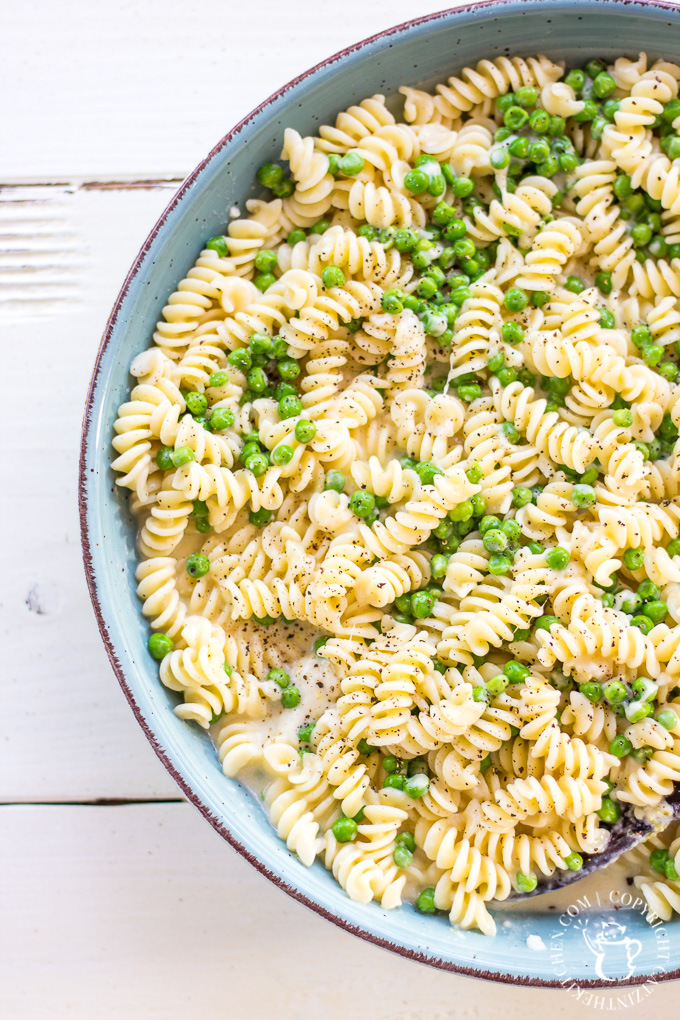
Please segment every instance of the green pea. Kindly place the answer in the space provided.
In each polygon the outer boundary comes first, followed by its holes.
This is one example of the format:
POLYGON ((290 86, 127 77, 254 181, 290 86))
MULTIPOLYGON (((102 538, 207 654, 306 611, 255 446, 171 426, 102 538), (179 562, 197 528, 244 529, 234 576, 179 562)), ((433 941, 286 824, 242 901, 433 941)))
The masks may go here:
POLYGON ((432 556, 430 563, 430 568, 432 576, 437 579, 445 576, 448 564, 448 557, 441 554, 436 554, 432 556))
POLYGON ((680 556, 680 538, 675 538, 668 543, 666 550, 669 556, 680 556))
POLYGON ((375 496, 371 493, 362 490, 358 490, 351 496, 349 506, 353 513, 358 517, 365 518, 371 515, 375 508, 375 496))
POLYGON ((301 702, 301 693, 298 687, 291 684, 282 691, 281 700, 281 704, 283 708, 288 709, 296 707, 301 702))
POLYGON ((650 601, 658 599, 661 593, 660 587, 650 580, 645 578, 638 586, 638 594, 643 601, 650 601))
POLYGON ((328 636, 322 636, 316 639, 315 639, 313 647, 315 655, 319 658, 318 654, 321 648, 328 642, 329 638, 328 636))
POLYGON ((226 238, 223 236, 216 236, 207 241, 205 245, 206 249, 213 250, 221 257, 226 257, 229 255, 229 251, 226 238))
POLYGON ((549 631, 553 625, 561 623, 560 622, 559 618, 549 615, 544 615, 537 620, 535 624, 535 630, 541 630, 545 629, 549 631))
POLYGON ((170 457, 174 466, 179 467, 194 460, 195 458, 195 453, 190 447, 186 446, 172 451, 170 457))
POLYGON ((614 680, 606 684, 603 689, 604 696, 608 703, 614 705, 622 703, 627 698, 628 694, 626 687, 622 682, 614 680))
POLYGON ((642 549, 638 548, 630 548, 625 550, 623 557, 623 562, 627 568, 633 571, 639 569, 644 563, 644 553, 642 549))
POLYGON ((586 123, 594 120, 597 116, 599 112, 599 106, 594 100, 586 99, 582 110, 578 114, 572 115, 575 122, 582 123, 586 123))
POLYGON ((536 170, 539 175, 548 178, 552 178, 559 171, 560 167, 556 158, 550 157, 548 160, 536 166, 536 170))
POLYGON ((488 370, 492 373, 496 373, 499 369, 503 367, 505 361, 505 357, 503 351, 499 350, 489 356, 487 363, 488 370))
POLYGON ((330 220, 323 218, 316 223, 316 224, 309 228, 309 234, 323 234, 329 229, 331 225, 330 220))
POLYGON ((579 69, 571 69, 565 77, 565 83, 571 87, 577 94, 581 92, 585 84, 585 73, 579 69))
POLYGON ((565 288, 570 291, 577 294, 581 293, 585 289, 585 285, 579 277, 571 275, 566 279, 565 288))
POLYGON ((406 868, 410 866, 413 860, 413 854, 405 845, 396 845, 393 851, 393 859, 398 868, 406 868))
POLYGON ((268 379, 263 369, 259 367, 253 367, 247 374, 247 381, 250 388, 257 393, 262 393, 266 388, 268 384, 268 379))
POLYGON ((489 156, 489 160, 492 167, 498 170, 506 168, 510 162, 510 155, 507 149, 503 147, 497 147, 499 148, 492 149, 489 156))
POLYGON ((483 538, 483 545, 486 550, 493 553, 503 553, 508 548, 509 542, 508 538, 502 530, 493 528, 485 532, 483 538))
POLYGON ((533 875, 527 875, 519 871, 516 876, 516 882, 518 891, 522 893, 529 893, 535 890, 537 886, 537 878, 533 875))
POLYGON ((404 792, 413 799, 420 799, 427 793, 430 783, 428 776, 422 773, 418 773, 407 778, 404 784, 404 792))
POLYGON ((272 462, 277 466, 281 467, 287 465, 294 458, 294 452, 293 448, 285 444, 278 446, 272 451, 271 456, 272 462))
POLYGON ((207 409, 207 400, 203 394, 195 392, 192 392, 187 395, 186 400, 187 408, 193 416, 203 416, 207 409))
POLYGON ((582 855, 575 851, 573 851, 564 858, 564 862, 569 870, 574 871, 580 871, 583 865, 583 859, 582 855))
POLYGON ((361 738, 357 745, 358 752, 363 755, 369 755, 374 752, 376 748, 368 743, 368 742, 365 738, 361 738))
POLYGON ((404 775, 388 775, 385 779, 383 786, 385 788, 392 788, 400 790, 404 790, 405 780, 404 775))
MULTIPOLYGON (((622 734, 620 734, 611 741, 608 748, 609 752, 616 757, 621 758, 629 754, 633 746, 629 738, 622 734)), ((606 694, 606 687, 605 689, 605 696, 606 694)))
POLYGON ((511 141, 508 147, 508 151, 514 156, 521 159, 525 159, 528 156, 530 144, 528 139, 523 137, 517 137, 511 141))
POLYGON ((345 843, 353 841, 356 837, 358 830, 357 822, 352 818, 343 816, 335 820, 332 826, 332 831, 334 836, 338 843, 345 843))
POLYGON ((560 570, 565 568, 569 562, 570 554, 568 550, 559 546, 557 546, 546 553, 546 564, 552 569, 560 570))
POLYGON ((481 387, 477 383, 472 385, 464 385, 457 387, 457 395, 459 399, 467 403, 470 403, 481 396, 481 387))
POLYGON ((550 296, 547 292, 543 291, 533 291, 531 295, 531 302, 532 306, 537 307, 541 307, 549 301, 550 296))
POLYGON ((172 447, 164 446, 156 452, 156 463, 159 469, 165 471, 170 470, 174 465, 172 457, 174 451, 172 447))
POLYGON ((579 690, 590 702, 595 703, 601 701, 603 694, 602 685, 594 681, 590 681, 580 685, 579 690))
POLYGON ((423 619, 430 616, 435 602, 434 596, 426 592, 416 592, 411 597, 410 603, 411 607, 411 612, 414 617, 418 619, 423 619))
POLYGON ((518 105, 511 105, 505 112, 503 116, 504 125, 513 131, 517 131, 527 123, 529 116, 527 112, 518 105))
POLYGON ((571 499, 572 503, 579 509, 587 508, 596 502, 596 493, 594 489, 590 484, 575 484, 572 490, 571 499))
POLYGON ((541 555, 545 553, 545 549, 540 543, 536 542, 529 542, 526 547, 535 555, 541 555))
POLYGON ((532 143, 529 148, 529 159, 536 164, 544 163, 550 156, 550 145, 546 139, 540 139, 537 141, 532 143))
POLYGON ((270 162, 262 165, 257 172, 257 178, 260 183, 266 187, 271 188, 275 185, 279 184, 283 179, 283 170, 281 166, 275 163, 270 162))
POLYGON ((511 683, 519 683, 524 681, 530 674, 530 669, 525 665, 515 660, 508 661, 503 668, 503 672, 508 678, 511 683))
POLYGON ((666 602, 662 600, 653 600, 645 603, 641 611, 643 615, 647 617, 655 625, 665 620, 668 614, 668 607, 666 602))
POLYGON ((303 407, 300 398, 295 396, 286 396, 278 401, 278 410, 280 418, 284 420, 291 417, 297 417, 302 411, 303 407))
POLYGON ((391 314, 398 314, 403 310, 404 306, 402 296, 400 292, 395 290, 391 290, 384 293, 381 300, 381 303, 383 310, 391 314))
POLYGON ((157 632, 150 635, 147 645, 149 651, 153 658, 159 661, 172 651, 174 647, 174 641, 167 635, 161 632, 157 632))
MULTIPOLYGON (((601 820, 608 824, 614 824, 621 818, 621 809, 618 803, 605 795, 602 799, 602 807, 596 812, 601 820)), ((618 758, 624 755, 617 755, 618 758)))
POLYGON ((665 868, 670 856, 668 849, 658 848, 652 851, 649 857, 649 863, 651 868, 662 875, 665 875, 665 868))
POLYGON ((206 556, 199 554, 192 554, 186 559, 185 568, 188 574, 195 578, 201 577, 208 573, 210 569, 210 560, 206 556))
POLYGON ((474 181, 468 177, 461 176, 454 179, 451 183, 453 193, 456 197, 465 198, 471 195, 474 190, 474 181))
POLYGON ((519 288, 513 287, 508 290, 504 297, 504 305, 510 312, 515 313, 523 311, 527 306, 529 299, 527 293, 519 288))
POLYGON ((284 670, 279 668, 268 670, 267 676, 267 680, 276 684, 283 689, 289 687, 291 683, 291 676, 284 670))
POLYGON ((664 709, 657 714, 656 719, 666 730, 674 730, 678 724, 678 716, 672 709, 664 709))
POLYGON ((278 259, 277 253, 270 249, 260 249, 255 259, 255 268, 262 272, 270 272, 277 263, 278 259))
POLYGON ((663 357, 664 349, 661 345, 651 344, 642 349, 642 358, 643 362, 651 367, 657 366, 663 357))
POLYGON ((297 244, 306 240, 306 234, 304 230, 300 228, 296 228, 289 233, 287 237, 287 243, 292 246, 297 244))
POLYGON ((616 83, 613 77, 605 71, 601 71, 594 79, 592 85, 592 89, 595 96, 600 99, 604 99, 614 91, 616 87, 616 83))
POLYGON ((338 470, 332 469, 326 474, 324 482, 324 489, 332 491, 341 492, 344 490, 346 482, 344 474, 338 470))
POLYGON ((403 846, 412 853, 415 852, 416 847, 415 838, 412 832, 405 831, 398 834, 395 841, 397 845, 403 846))
POLYGON ((270 273, 261 273, 254 277, 253 284, 261 291, 265 291, 277 281, 274 275, 270 273))
POLYGON ((558 160, 559 169, 566 173, 569 173, 575 169, 579 164, 578 158, 574 153, 568 152, 564 152, 559 155, 558 160))
POLYGON ((340 172, 347 176, 355 176, 361 172, 364 168, 365 162, 359 153, 353 152, 348 152, 339 160, 339 168, 340 172))
POLYGON ((512 497, 512 505, 518 508, 522 508, 532 502, 532 495, 531 490, 525 487, 518 487, 513 490, 512 497))
POLYGON ((512 568, 512 560, 507 554, 498 553, 491 556, 488 562, 488 569, 491 574, 495 576, 502 576, 508 574, 512 568))
POLYGON ((196 530, 200 533, 209 533, 212 529, 209 520, 206 518, 199 518, 195 520, 195 524, 196 530))
POLYGON ((515 444, 519 442, 521 435, 519 431, 512 422, 503 422, 502 429, 504 435, 509 442, 515 444))
POLYGON ((670 381, 675 381, 680 370, 677 365, 671 362, 662 362, 658 367, 657 372, 664 378, 670 381))
POLYGON ((244 463, 247 470, 251 472, 256 477, 262 477, 267 471, 269 464, 267 456, 262 453, 254 453, 247 458, 244 463))
POLYGON ((420 913, 427 914, 432 914, 436 913, 435 900, 435 889, 431 887, 430 888, 424 889, 418 896, 415 902, 415 907, 420 913))
POLYGON ((345 283, 345 274, 339 267, 333 266, 328 266, 323 269, 321 276, 322 282, 325 288, 343 287, 345 283))
POLYGON ((429 485, 434 483, 434 478, 438 475, 443 475, 443 471, 430 462, 422 462, 416 465, 416 470, 423 484, 429 485))
POLYGON ((519 323, 512 321, 506 321, 501 328, 501 335, 503 340, 511 344, 515 344, 523 340, 525 335, 524 330, 519 323))
POLYGON ((273 512, 265 508, 261 508, 256 511, 253 510, 249 511, 249 522, 255 526, 262 527, 269 523, 273 516, 273 512))
POLYGON ((311 421, 305 419, 301 419, 296 423, 294 432, 296 440, 301 443, 306 443, 311 441, 316 435, 317 430, 315 424, 311 421))
POLYGON ((466 472, 466 476, 472 484, 476 484, 480 482, 483 476, 481 467, 477 462, 473 462, 466 472))

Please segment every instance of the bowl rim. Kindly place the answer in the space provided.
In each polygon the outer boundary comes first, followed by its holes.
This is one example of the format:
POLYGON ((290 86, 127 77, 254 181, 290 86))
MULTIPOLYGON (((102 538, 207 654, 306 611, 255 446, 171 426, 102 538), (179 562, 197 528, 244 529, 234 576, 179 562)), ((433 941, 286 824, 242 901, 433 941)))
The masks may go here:
MULTIPOLYGON (((421 25, 458 14, 490 8, 522 7, 537 0, 472 0, 457 7, 444 9, 404 21, 373 34, 334 53, 282 85, 246 115, 220 139, 184 180, 155 223, 134 259, 115 301, 99 345, 87 393, 81 429, 77 492, 82 554, 87 586, 97 624, 109 661, 137 721, 157 756, 189 801, 228 844, 259 872, 288 895, 338 927, 372 944, 410 960, 449 972, 483 980, 525 987, 565 988, 563 981, 532 976, 523 976, 469 966, 406 947, 336 914, 273 871, 234 835, 185 780, 159 741, 136 700, 112 641, 99 599, 88 521, 88 475, 86 462, 92 427, 95 396, 103 359, 111 342, 121 308, 152 244, 170 214, 215 156, 244 130, 257 115, 300 83, 320 71, 378 41, 387 39, 421 25)), ((680 0, 605 0, 609 4, 680 12, 680 0)), ((617 982, 616 988, 679 979, 679 967, 661 974, 637 974, 617 982)), ((583 978, 577 982, 579 988, 607 988, 607 981, 583 978)), ((575 0, 574 7, 596 7, 602 0, 575 0)))

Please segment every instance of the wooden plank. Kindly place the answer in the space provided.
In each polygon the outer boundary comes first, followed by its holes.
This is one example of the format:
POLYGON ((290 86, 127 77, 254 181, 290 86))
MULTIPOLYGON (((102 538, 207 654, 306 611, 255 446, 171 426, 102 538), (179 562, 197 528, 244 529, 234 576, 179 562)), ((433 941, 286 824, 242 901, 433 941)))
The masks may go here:
POLYGON ((0 180, 49 180, 56 176, 128 176, 133 173, 185 175, 231 127, 280 86, 334 52, 384 28, 441 8, 437 0, 422 0, 416 5, 405 0, 345 0, 341 11, 323 11, 311 0, 259 5, 256 17, 249 5, 219 0, 204 0, 194 12, 175 0, 149 0, 132 6, 123 0, 111 0, 105 4, 83 4, 82 0, 26 0, 4 16, 0 40, 0 117, 8 143, 0 147, 0 180))
POLYGON ((0 576, 3 739, 0 743, 0 800, 68 801, 106 797, 177 797, 178 789, 157 760, 127 706, 104 653, 89 603, 81 561, 76 496, 80 425, 89 376, 110 307, 134 255, 176 187, 170 184, 150 189, 114 190, 85 189, 72 186, 2 189, 0 195, 0 323, 4 336, 5 393, 2 404, 8 421, 20 422, 6 451, 8 470, 21 481, 18 491, 3 493, 3 569, 0 576))
MULTIPOLYGON (((567 993, 493 985, 430 970, 373 947, 329 924, 276 889, 237 856, 187 803, 109 808, 22 807, 0 808, 0 902, 0 1015, 12 1020, 60 1020, 67 1017, 184 1020, 212 1015, 242 1020, 347 1020, 476 1020, 483 1017, 532 1020, 575 1018, 589 1013, 567 993)), ((677 990, 674 984, 658 986, 647 1004, 627 1007, 627 1017, 648 1020, 651 1008, 672 1017, 677 990)))

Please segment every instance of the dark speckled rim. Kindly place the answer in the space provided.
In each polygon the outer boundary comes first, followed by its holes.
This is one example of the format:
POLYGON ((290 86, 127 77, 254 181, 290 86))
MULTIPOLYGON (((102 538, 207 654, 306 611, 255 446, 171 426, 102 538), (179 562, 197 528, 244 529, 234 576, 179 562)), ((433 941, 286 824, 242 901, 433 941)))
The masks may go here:
MULTIPOLYGON (((160 744, 136 701, 119 660, 104 617, 94 577, 93 562, 87 515, 87 477, 86 458, 91 428, 95 394, 103 357, 108 349, 122 304, 153 242, 168 216, 201 173, 224 146, 240 135, 249 125, 254 117, 301 82, 323 68, 327 68, 377 41, 397 36, 415 27, 447 18, 458 13, 490 8, 519 7, 528 0, 478 0, 460 8, 448 9, 410 20, 375 34, 336 53, 295 78, 271 95, 228 132, 186 179, 158 220, 138 253, 116 300, 99 347, 86 401, 81 435, 78 492, 82 552, 88 589, 100 633, 111 665, 130 706, 155 753, 189 800, 227 842, 257 870, 290 896, 337 926, 373 944, 407 958, 445 971, 506 984, 560 989, 564 987, 561 981, 517 976, 462 965, 411 950, 374 934, 336 915, 273 872, 236 838, 233 834, 209 809, 194 790, 189 787, 160 744)), ((617 984, 616 988, 680 979, 680 968, 660 974, 638 974, 617 984)), ((678 11, 680 4, 671 0, 608 0, 625 7, 650 7, 678 11)), ((606 982, 585 979, 577 981, 580 988, 612 987, 606 982)))

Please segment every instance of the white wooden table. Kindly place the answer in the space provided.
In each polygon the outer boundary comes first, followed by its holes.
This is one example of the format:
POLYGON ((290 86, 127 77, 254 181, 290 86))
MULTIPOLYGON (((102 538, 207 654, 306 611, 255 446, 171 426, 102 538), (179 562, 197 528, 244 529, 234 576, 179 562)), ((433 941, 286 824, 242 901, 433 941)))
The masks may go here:
MULTIPOLYGON (((506 1020, 580 1016, 584 1009, 566 994, 483 984, 403 961, 342 932, 286 897, 239 859, 186 802, 151 751, 122 696, 101 646, 82 575, 76 505, 76 471, 82 406, 99 338, 122 279, 139 246, 181 180, 226 130, 279 85, 332 52, 381 28, 439 7, 426 0, 345 0, 341 3, 208 0, 190 6, 181 0, 107 0, 23 0, 0 11, 0 322, 3 340, 3 444, 1 614, 2 697, 0 723, 0 1016, 7 1020, 128 1018, 302 1020, 322 1014, 327 1020, 430 1020, 503 1016, 506 1020)), ((670 1007, 678 988, 666 984, 647 1005, 628 1009, 637 1019, 670 1007)))

